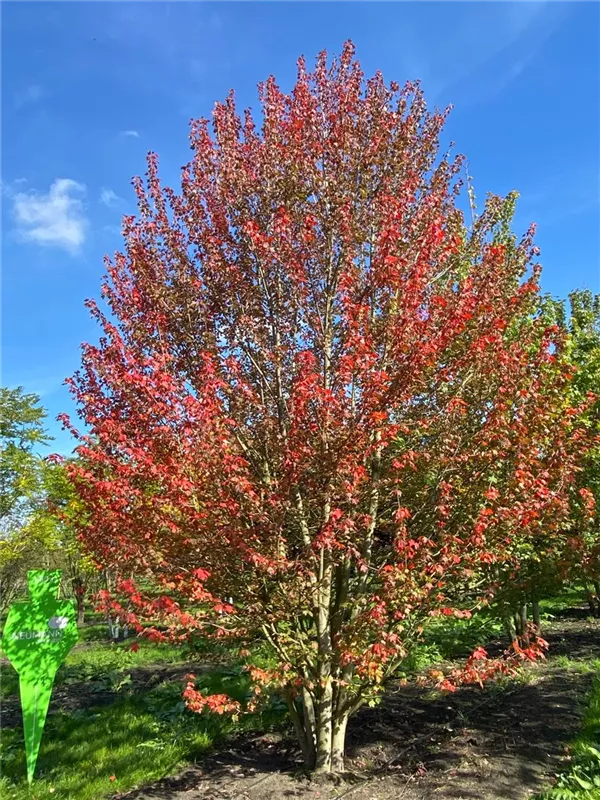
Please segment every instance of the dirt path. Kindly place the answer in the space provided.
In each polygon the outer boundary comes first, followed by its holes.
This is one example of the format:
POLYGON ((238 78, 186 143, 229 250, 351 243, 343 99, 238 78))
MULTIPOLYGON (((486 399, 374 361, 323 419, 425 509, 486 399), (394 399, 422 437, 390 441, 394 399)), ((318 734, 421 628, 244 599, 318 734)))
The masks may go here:
POLYGON ((520 679, 506 686, 466 687, 450 695, 432 698, 426 691, 410 687, 392 689, 378 708, 362 710, 353 720, 348 733, 348 766, 356 777, 339 784, 315 784, 302 776, 295 743, 282 736, 269 735, 240 739, 175 778, 165 779, 150 787, 119 796, 130 800, 286 800, 293 798, 328 800, 340 798, 359 800, 520 800, 539 790, 562 765, 565 745, 578 731, 583 703, 593 675, 578 668, 576 663, 565 666, 558 657, 567 654, 571 660, 600 658, 600 623, 583 619, 558 620, 547 635, 552 653, 545 665, 533 668, 520 679))

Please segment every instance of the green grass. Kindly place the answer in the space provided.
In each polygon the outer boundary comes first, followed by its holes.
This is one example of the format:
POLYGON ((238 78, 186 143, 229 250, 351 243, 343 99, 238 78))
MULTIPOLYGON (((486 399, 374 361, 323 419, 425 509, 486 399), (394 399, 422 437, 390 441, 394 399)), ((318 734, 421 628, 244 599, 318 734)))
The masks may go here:
POLYGON ((570 769, 559 776, 554 787, 539 796, 538 800, 600 800, 600 661, 594 661, 591 665, 598 673, 591 689, 582 729, 579 735, 569 748, 571 763, 570 769))
MULTIPOLYGON (((98 703, 71 713, 59 712, 48 716, 40 750, 33 787, 29 790, 25 777, 25 754, 21 727, 2 730, 2 778, 0 782, 0 796, 17 800, 44 800, 49 797, 70 800, 95 800, 145 784, 169 774, 200 756, 224 738, 249 730, 265 730, 283 722, 285 708, 275 699, 260 713, 242 716, 238 719, 206 713, 198 715, 187 710, 182 700, 183 681, 166 678, 150 689, 142 682, 131 679, 131 669, 145 667, 159 675, 161 669, 184 662, 192 655, 202 661, 202 650, 213 654, 214 647, 207 645, 183 649, 141 641, 138 653, 129 650, 130 642, 102 642, 90 636, 71 653, 57 675, 55 685, 88 695, 100 692, 98 703)), ((249 681, 242 664, 231 659, 229 667, 217 666, 199 675, 196 686, 207 693, 224 693, 243 703, 249 697, 249 681)), ((12 667, 2 665, 2 695, 6 698, 18 693, 18 679, 12 667)))
POLYGON ((558 668, 565 669, 585 674, 590 672, 594 673, 598 671, 598 662, 587 660, 584 658, 576 658, 565 655, 561 655, 553 658, 553 665, 558 668))
MULTIPOLYGON (((142 640, 137 642, 139 649, 136 653, 130 649, 134 639, 116 642, 96 639, 87 639, 87 629, 83 629, 82 641, 68 656, 57 672, 55 686, 85 682, 91 691, 99 691, 102 684, 106 688, 110 688, 110 680, 117 680, 120 674, 131 669, 156 665, 173 665, 190 661, 192 655, 189 649, 167 645, 161 645, 142 640)), ((2 665, 2 680, 0 684, 0 697, 6 698, 18 693, 18 678, 13 668, 9 665, 2 665)))
POLYGON ((586 605, 586 594, 583 586, 575 586, 564 589, 561 593, 549 598, 540 600, 540 608, 542 620, 552 620, 555 614, 570 608, 577 608, 586 605))

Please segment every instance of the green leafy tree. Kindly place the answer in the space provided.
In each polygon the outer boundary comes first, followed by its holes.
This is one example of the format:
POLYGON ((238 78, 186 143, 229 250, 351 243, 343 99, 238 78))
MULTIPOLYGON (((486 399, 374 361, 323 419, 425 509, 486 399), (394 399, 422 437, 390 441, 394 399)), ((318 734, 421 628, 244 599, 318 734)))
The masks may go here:
POLYGON ((570 365, 573 374, 563 398, 563 413, 567 414, 569 408, 578 408, 586 442, 577 476, 570 490, 571 512, 567 524, 555 530, 550 537, 545 529, 535 536, 514 537, 511 556, 497 573, 498 588, 494 597, 495 607, 512 639, 527 641, 531 626, 540 631, 539 599, 550 596, 570 581, 586 584, 589 605, 593 613, 600 615, 600 542, 597 511, 600 501, 600 403, 595 394, 600 386, 600 296, 595 296, 588 290, 575 290, 564 301, 547 296, 539 297, 529 319, 532 325, 537 319, 546 327, 556 327, 561 331, 564 343, 560 353, 554 355, 570 365))
POLYGON ((585 421, 595 443, 588 452, 580 478, 580 485, 573 504, 573 529, 564 561, 571 567, 571 574, 577 580, 585 583, 588 591, 588 602, 593 613, 600 617, 600 532, 598 515, 592 512, 600 508, 600 295, 595 295, 589 290, 576 290, 569 295, 568 312, 566 303, 556 304, 557 320, 567 329, 569 337, 569 354, 576 371, 572 384, 573 400, 578 403, 587 403, 585 421))
POLYGON ((75 529, 75 522, 82 524, 84 510, 68 474, 68 465, 77 459, 60 459, 53 457, 44 462, 42 468, 43 497, 36 507, 27 527, 27 535, 30 540, 39 542, 45 547, 53 567, 63 570, 63 586, 69 587, 77 603, 77 624, 83 624, 86 598, 90 590, 94 588, 98 574, 93 562, 84 554, 75 529))
POLYGON ((0 391, 0 429, 1 443, 0 482, 0 529, 3 534, 22 523, 30 511, 31 503, 39 493, 41 486, 40 458, 33 451, 36 446, 47 443, 51 440, 44 427, 45 411, 39 404, 39 397, 34 394, 26 394, 22 387, 11 389, 3 387, 0 391))
POLYGON ((27 569, 36 566, 45 566, 45 550, 42 544, 28 536, 28 524, 42 496, 43 486, 43 461, 34 451, 36 447, 51 441, 44 427, 45 411, 40 405, 38 396, 24 391, 22 387, 11 389, 4 387, 0 389, 0 430, 1 440, 0 463, 0 577, 2 588, 0 611, 4 612, 19 592, 26 587, 25 578, 27 569))
POLYGON ((20 387, 16 389, 1 388, 0 400, 2 445, 0 472, 0 579, 2 583, 2 595, 0 611, 4 612, 18 594, 25 590, 27 583, 27 570, 38 568, 59 568, 63 570, 65 586, 70 586, 78 604, 78 621, 83 623, 83 610, 87 587, 95 572, 83 555, 74 531, 73 523, 76 515, 81 513, 76 494, 67 473, 66 465, 55 458, 44 458, 36 452, 36 448, 51 441, 45 427, 46 414, 37 395, 27 393, 20 387))

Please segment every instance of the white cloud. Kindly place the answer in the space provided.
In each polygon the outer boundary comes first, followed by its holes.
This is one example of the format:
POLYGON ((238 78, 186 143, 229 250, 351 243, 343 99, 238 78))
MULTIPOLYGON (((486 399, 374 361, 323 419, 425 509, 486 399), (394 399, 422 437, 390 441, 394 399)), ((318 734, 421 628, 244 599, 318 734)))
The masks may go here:
POLYGON ((121 198, 110 188, 102 187, 100 194, 100 202, 109 208, 117 206, 121 202, 121 198))
POLYGON ((85 213, 82 196, 85 192, 85 186, 71 179, 61 178, 53 182, 47 194, 41 194, 37 192, 20 192, 13 195, 14 213, 18 228, 18 232, 23 239, 45 246, 59 247, 73 253, 77 252, 85 240, 88 223, 85 213))
POLYGON ((136 130, 130 129, 132 130, 124 130, 120 132, 120 135, 126 137, 139 138, 139 132, 136 130))

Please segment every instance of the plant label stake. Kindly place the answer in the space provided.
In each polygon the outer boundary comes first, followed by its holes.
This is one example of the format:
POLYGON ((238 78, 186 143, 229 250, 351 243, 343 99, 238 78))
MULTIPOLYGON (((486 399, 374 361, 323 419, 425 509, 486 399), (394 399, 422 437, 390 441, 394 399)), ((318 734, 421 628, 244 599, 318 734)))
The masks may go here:
POLYGON ((28 572, 29 602, 17 602, 11 606, 0 643, 3 651, 19 675, 24 730, 28 783, 32 782, 43 730, 56 671, 78 639, 75 607, 73 601, 57 599, 62 570, 35 570, 28 572))

